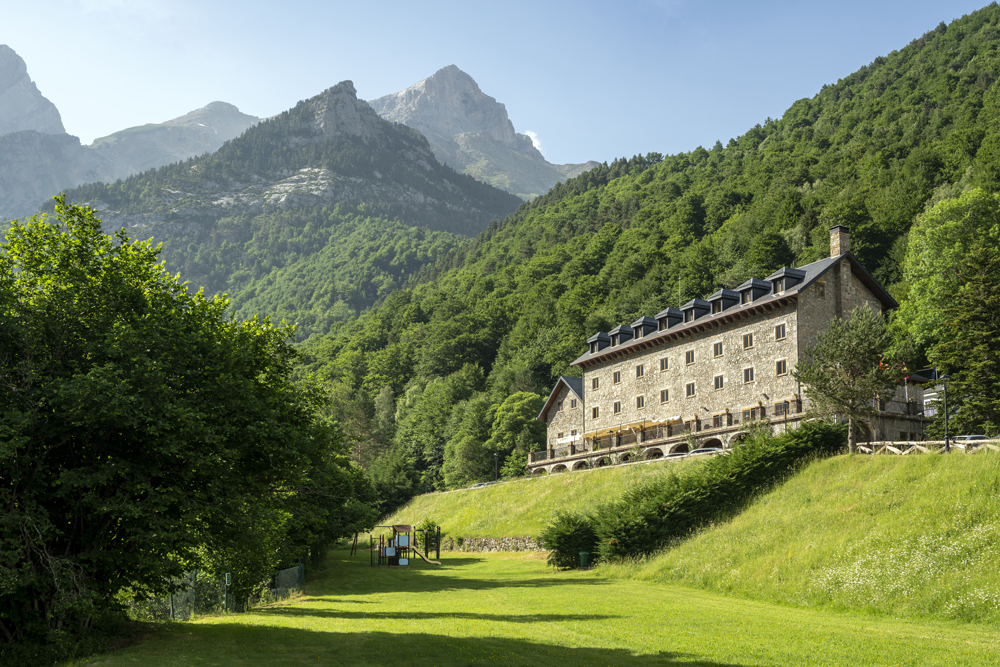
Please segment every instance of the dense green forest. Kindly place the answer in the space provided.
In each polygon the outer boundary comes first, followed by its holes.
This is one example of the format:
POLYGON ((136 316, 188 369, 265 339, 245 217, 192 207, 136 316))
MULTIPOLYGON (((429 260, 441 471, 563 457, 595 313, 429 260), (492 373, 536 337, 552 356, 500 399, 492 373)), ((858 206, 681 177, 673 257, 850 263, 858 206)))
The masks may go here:
POLYGON ((492 476, 497 453, 513 472, 541 433, 531 420, 558 374, 576 374, 568 363, 583 351, 586 336, 619 324, 788 265, 802 265, 827 255, 829 226, 850 226, 853 252, 900 301, 909 295, 902 271, 911 225, 926 209, 977 187, 988 193, 1000 187, 1000 83, 1000 10, 995 3, 947 26, 943 23, 900 50, 881 57, 809 98, 796 101, 779 120, 769 119, 728 142, 671 156, 652 154, 617 160, 561 184, 442 258, 423 283, 391 294, 382 304, 329 335, 312 337, 304 344, 305 368, 325 379, 336 401, 333 410, 355 441, 355 454, 390 501, 422 487, 454 487, 492 476))

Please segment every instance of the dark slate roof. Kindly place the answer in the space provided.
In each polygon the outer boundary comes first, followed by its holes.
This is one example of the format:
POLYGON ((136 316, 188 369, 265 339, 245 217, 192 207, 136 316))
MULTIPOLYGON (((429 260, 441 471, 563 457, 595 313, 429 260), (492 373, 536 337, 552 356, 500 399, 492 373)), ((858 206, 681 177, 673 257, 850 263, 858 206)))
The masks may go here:
POLYGON ((710 309, 711 305, 706 301, 699 298, 695 298, 684 304, 681 308, 682 311, 692 308, 710 309))
MULTIPOLYGON (((581 365, 593 360, 599 360, 637 349, 642 349, 658 341, 696 330, 720 319, 732 318, 736 313, 772 308, 776 305, 782 305, 790 301, 844 258, 850 261, 853 273, 881 302, 886 310, 895 308, 899 305, 871 275, 852 253, 848 252, 836 257, 830 257, 793 269, 805 275, 800 282, 780 294, 767 294, 748 304, 742 304, 731 307, 719 313, 705 315, 692 322, 682 323, 667 330, 656 332, 638 339, 629 340, 615 347, 610 347, 592 354, 588 352, 575 359, 571 365, 581 365)), ((739 286, 738 290, 743 290, 753 286, 771 290, 771 283, 753 279, 739 286)), ((708 302, 696 299, 684 305, 686 309, 697 300, 708 306, 708 302)), ((665 316, 668 309, 656 317, 665 316)))
POLYGON ((545 421, 546 415, 550 408, 555 402, 557 396, 563 384, 582 401, 584 400, 583 379, 579 378, 564 376, 560 376, 553 388, 547 400, 539 414, 535 419, 539 421, 545 421))
POLYGON ((672 307, 668 307, 656 315, 655 319, 657 320, 671 316, 682 318, 683 314, 680 310, 672 307))
POLYGON ((631 324, 633 331, 640 326, 646 326, 657 327, 658 324, 656 320, 647 316, 643 316, 638 319, 631 324))
POLYGON ((610 337, 607 333, 603 332, 599 332, 587 339, 587 343, 597 342, 602 340, 610 343, 610 337))
POLYGON ((736 288, 736 291, 741 292, 752 287, 763 289, 769 291, 771 289, 772 285, 766 281, 754 278, 743 283, 736 288))
POLYGON ((805 278, 806 272, 801 269, 797 269, 789 267, 783 267, 766 278, 765 280, 770 281, 785 277, 805 278))
POLYGON ((735 291, 727 289, 721 289, 708 297, 707 301, 709 302, 721 299, 727 299, 739 301, 740 297, 739 293, 735 291))
POLYGON ((617 334, 626 333, 630 334, 630 335, 634 333, 631 327, 625 324, 621 324, 610 330, 609 334, 613 336, 617 334))

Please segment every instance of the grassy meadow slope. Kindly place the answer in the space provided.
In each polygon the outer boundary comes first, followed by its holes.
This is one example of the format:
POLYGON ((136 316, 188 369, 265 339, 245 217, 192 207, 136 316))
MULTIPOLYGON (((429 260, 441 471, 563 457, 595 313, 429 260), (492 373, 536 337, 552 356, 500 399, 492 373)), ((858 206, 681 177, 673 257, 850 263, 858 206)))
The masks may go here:
POLYGON ((333 565, 306 586, 306 597, 244 614, 203 617, 192 623, 167 623, 133 646, 74 664, 98 667, 205 665, 232 667, 252 665, 366 667, 378 665, 418 666, 465 665, 605 665, 731 667, 824 665, 975 666, 1000 664, 995 633, 988 627, 953 622, 866 618, 827 610, 807 610, 738 599, 661 583, 603 579, 598 571, 552 572, 539 554, 443 554, 441 568, 421 563, 398 569, 370 568, 366 557, 350 558, 345 551, 336 551, 333 565))
POLYGON ((383 522, 389 524, 416 524, 429 517, 440 525, 444 534, 453 537, 489 537, 538 536, 557 510, 587 510, 602 502, 617 499, 632 485, 676 472, 697 464, 693 461, 672 461, 614 467, 535 478, 520 479, 478 489, 469 489, 419 495, 383 522))
POLYGON ((762 496, 743 513, 645 561, 602 566, 602 572, 612 577, 680 583, 724 594, 800 606, 857 610, 908 616, 928 616, 1000 623, 1000 455, 986 453, 973 455, 894 457, 840 456, 814 462, 783 485, 762 496))

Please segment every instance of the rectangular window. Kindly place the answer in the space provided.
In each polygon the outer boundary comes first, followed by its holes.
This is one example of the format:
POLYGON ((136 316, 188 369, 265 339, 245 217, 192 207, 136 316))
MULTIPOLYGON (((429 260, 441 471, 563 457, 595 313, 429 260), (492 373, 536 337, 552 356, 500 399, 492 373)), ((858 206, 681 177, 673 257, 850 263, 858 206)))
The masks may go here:
POLYGON ((825 282, 817 282, 816 286, 817 298, 825 298, 825 282))
POLYGON ((561 439, 564 437, 564 433, 562 432, 558 432, 557 435, 557 439, 561 439))
POLYGON ((684 318, 685 322, 690 322, 694 321, 694 309, 690 309, 692 310, 685 311, 684 314, 684 318))
POLYGON ((571 399, 570 402, 570 408, 573 409, 577 408, 577 399, 571 399))
POLYGON ((557 404, 557 412, 559 412, 563 411, 563 402, 561 401, 560 400, 557 404))
POLYGON ((640 409, 645 407, 644 406, 644 396, 640 396, 636 398, 636 407, 640 409))
POLYGON ((779 278, 773 282, 773 291, 776 293, 782 292, 784 289, 784 280, 779 278))
POLYGON ((666 389, 664 389, 660 391, 660 399, 661 403, 663 403, 668 402, 669 398, 669 391, 666 389))
POLYGON ((716 342, 713 347, 713 353, 715 357, 721 357, 723 354, 723 344, 720 342, 716 342))
POLYGON ((782 416, 786 415, 790 413, 790 404, 787 400, 783 402, 778 402, 774 404, 774 416, 782 416))
POLYGON ((754 344, 753 340, 753 336, 752 332, 747 334, 743 335, 743 345, 744 349, 752 348, 754 344))
POLYGON ((719 428, 723 426, 724 415, 713 415, 713 428, 719 428))
POLYGON ((593 409, 592 407, 592 418, 594 419, 598 419, 599 417, 599 409, 598 407, 594 407, 593 409))
POLYGON ((615 401, 613 405, 613 414, 617 414, 621 413, 621 404, 619 401, 615 401))
POLYGON ((751 408, 743 411, 743 422, 757 420, 760 413, 758 408, 751 408))
POLYGON ((719 375, 720 376, 715 376, 714 381, 714 386, 715 390, 719 390, 723 389, 724 381, 723 376, 719 375))
POLYGON ((741 304, 747 304, 751 303, 752 297, 752 290, 746 290, 741 295, 741 304))
POLYGON ((787 375, 787 360, 778 360, 776 363, 776 376, 782 376, 787 375))
POLYGON ((754 368, 747 368, 743 370, 744 382, 746 384, 754 382, 754 368))
POLYGON ((635 371, 637 379, 643 377, 644 373, 644 365, 637 365, 635 371))
POLYGON ((695 397, 695 383, 691 382, 686 385, 686 397, 695 397))
POLYGON ((775 340, 784 340, 786 337, 786 329, 785 324, 780 324, 775 326, 775 340))
POLYGON ((692 350, 690 350, 685 353, 685 362, 689 365, 694 363, 695 359, 695 352, 692 350))
POLYGON ((599 388, 599 378, 596 377, 592 379, 592 389, 596 389, 595 390, 599 388))
POLYGON ((667 358, 663 358, 659 360, 659 363, 660 371, 667 371, 669 367, 669 363, 667 358))
POLYGON ((721 299, 712 303, 712 310, 713 314, 722 312, 722 303, 721 299))
POLYGON ((621 372, 619 371, 614 371, 613 376, 613 383, 617 384, 621 382, 621 372))
POLYGON ((578 435, 578 431, 576 430, 571 430, 570 436, 574 437, 578 435))

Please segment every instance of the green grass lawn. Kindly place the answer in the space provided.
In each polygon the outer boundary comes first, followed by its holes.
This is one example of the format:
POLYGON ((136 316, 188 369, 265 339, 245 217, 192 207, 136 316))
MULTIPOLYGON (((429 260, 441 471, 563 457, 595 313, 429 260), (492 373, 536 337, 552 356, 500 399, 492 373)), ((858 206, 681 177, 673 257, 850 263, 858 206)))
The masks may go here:
POLYGON ((164 626, 136 645, 80 664, 91 666, 400 665, 698 665, 718 667, 740 665, 981 665, 1000 663, 1000 638, 995 627, 944 621, 926 622, 779 606, 661 583, 604 577, 600 572, 556 572, 546 566, 540 554, 442 554, 442 568, 420 563, 408 570, 370 569, 366 557, 352 561, 343 550, 332 553, 330 566, 308 585, 304 599, 244 615, 212 617, 164 626))
POLYGON ((1000 455, 993 452, 972 455, 870 456, 839 456, 814 462, 779 487, 761 497, 733 519, 715 526, 643 562, 602 567, 604 575, 649 581, 676 582, 727 595, 807 607, 865 611, 911 617, 944 618, 991 623, 1000 628, 1000 455))
POLYGON ((417 497, 381 524, 417 524, 428 517, 440 524, 445 534, 454 537, 502 537, 537 536, 548 523, 556 509, 577 509, 588 510, 603 502, 620 498, 631 485, 700 464, 701 460, 683 461, 673 460, 564 473, 541 477, 515 480, 482 488, 425 494, 417 497))

